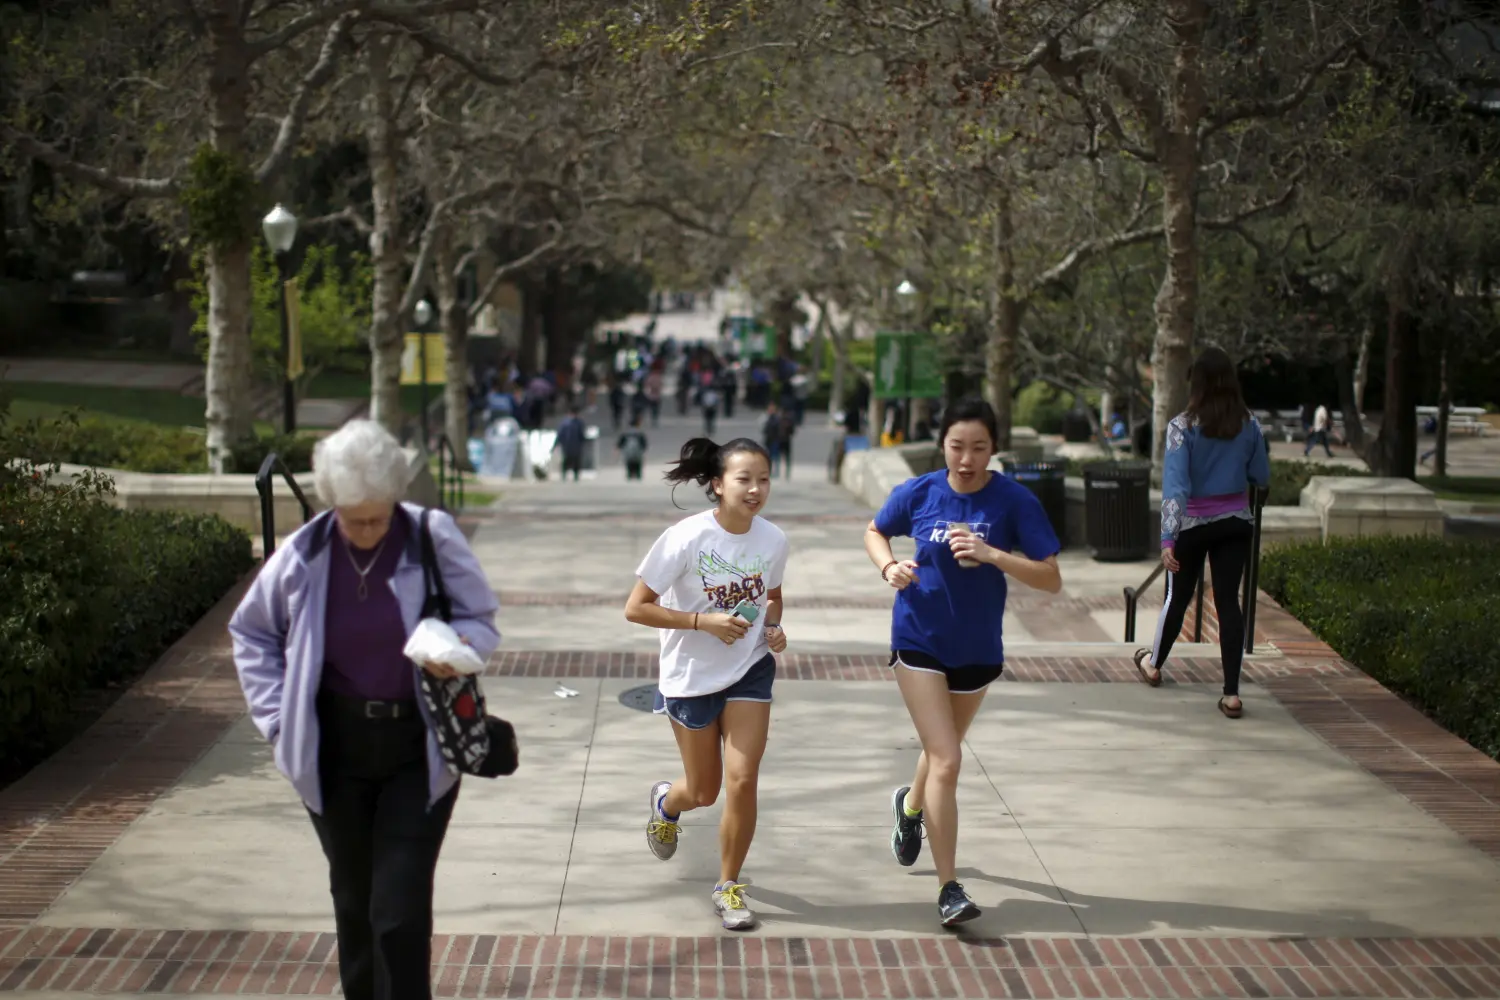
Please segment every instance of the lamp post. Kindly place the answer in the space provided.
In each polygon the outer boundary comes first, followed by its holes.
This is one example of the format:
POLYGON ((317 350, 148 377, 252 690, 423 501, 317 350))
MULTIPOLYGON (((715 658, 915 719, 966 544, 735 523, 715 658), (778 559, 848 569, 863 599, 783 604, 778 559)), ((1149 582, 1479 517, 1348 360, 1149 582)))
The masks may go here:
MULTIPOLYGON (((910 338, 916 334, 916 330, 908 330, 908 336, 903 338, 905 353, 902 366, 904 391, 903 434, 907 441, 911 441, 914 413, 914 403, 911 392, 911 371, 914 351, 910 338)), ((918 288, 909 280, 903 278, 896 291, 906 325, 911 326, 911 322, 917 303, 918 288)))
POLYGON ((278 203, 263 220, 263 233, 276 261, 279 278, 279 310, 281 329, 281 360, 283 387, 283 432, 290 435, 296 431, 296 408, 294 386, 290 374, 290 341, 286 297, 286 283, 289 279, 290 253, 295 244, 298 227, 298 218, 278 203))
POLYGON ((433 308, 426 299, 418 301, 414 309, 414 318, 418 328, 419 364, 420 370, 419 374, 420 384, 419 398, 420 416, 419 424, 421 433, 422 448, 426 449, 429 443, 428 412, 428 399, 427 395, 428 377, 426 329, 433 317, 433 308))

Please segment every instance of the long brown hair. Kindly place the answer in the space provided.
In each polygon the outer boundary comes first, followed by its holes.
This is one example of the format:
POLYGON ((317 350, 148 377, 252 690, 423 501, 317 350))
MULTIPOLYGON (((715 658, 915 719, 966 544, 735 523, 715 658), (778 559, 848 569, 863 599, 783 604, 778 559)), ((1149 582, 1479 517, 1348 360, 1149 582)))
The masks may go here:
POLYGON ((1202 352, 1192 364, 1189 374, 1189 402, 1185 412, 1190 423, 1197 423, 1208 438, 1231 439, 1241 433, 1248 414, 1234 363, 1226 352, 1216 347, 1209 347, 1202 352))

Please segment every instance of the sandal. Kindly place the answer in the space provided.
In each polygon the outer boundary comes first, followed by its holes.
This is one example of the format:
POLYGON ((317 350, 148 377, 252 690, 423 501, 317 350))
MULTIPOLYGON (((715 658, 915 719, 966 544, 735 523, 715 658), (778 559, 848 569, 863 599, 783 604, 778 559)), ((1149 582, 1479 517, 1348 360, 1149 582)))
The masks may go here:
POLYGON ((1144 658, 1151 654, 1151 649, 1143 648, 1136 651, 1133 658, 1136 669, 1142 681, 1152 687, 1159 687, 1162 681, 1162 677, 1160 668, 1155 668, 1155 673, 1153 677, 1143 662, 1144 658))
POLYGON ((1236 706, 1230 707, 1227 703, 1229 696, 1222 696, 1218 702, 1218 708, 1222 714, 1231 719, 1240 719, 1243 713, 1243 702, 1236 706))

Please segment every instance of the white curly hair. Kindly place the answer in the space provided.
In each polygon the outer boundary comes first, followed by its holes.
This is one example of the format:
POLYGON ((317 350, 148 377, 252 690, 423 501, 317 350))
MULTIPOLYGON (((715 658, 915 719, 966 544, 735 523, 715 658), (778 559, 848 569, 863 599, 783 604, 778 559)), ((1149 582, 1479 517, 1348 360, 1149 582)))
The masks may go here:
POLYGON ((393 435, 375 421, 353 420, 316 444, 313 455, 313 476, 317 496, 327 506, 338 508, 377 502, 396 503, 404 497, 411 478, 408 458, 393 435))

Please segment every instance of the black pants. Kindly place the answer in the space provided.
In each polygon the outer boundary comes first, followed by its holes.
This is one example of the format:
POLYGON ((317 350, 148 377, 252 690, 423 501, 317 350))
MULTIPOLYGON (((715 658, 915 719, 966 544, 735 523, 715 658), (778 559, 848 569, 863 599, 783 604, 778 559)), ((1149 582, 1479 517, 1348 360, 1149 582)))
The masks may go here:
POLYGON ((323 695, 319 700, 322 815, 310 814, 329 865, 343 994, 352 1000, 431 1000, 430 969, 434 872, 457 795, 457 786, 430 809, 425 726, 412 701, 410 716, 398 719, 369 719, 352 709, 357 704, 323 695))
POLYGON ((1190 602, 1194 599, 1206 556, 1210 560, 1214 603, 1219 625, 1219 638, 1224 676, 1223 694, 1237 697, 1243 655, 1244 617, 1240 602, 1240 586, 1247 563, 1253 530, 1250 522, 1234 516, 1183 530, 1177 540, 1174 553, 1181 569, 1176 573, 1167 573, 1165 608, 1159 620, 1151 663, 1158 668, 1164 664, 1183 625, 1190 602))
POLYGON ((626 472, 628 480, 638 480, 642 479, 643 460, 637 459, 626 459, 625 464, 626 472))
POLYGON ((564 451, 562 456, 560 480, 566 479, 570 471, 575 481, 580 479, 583 462, 583 456, 581 452, 574 454, 564 451))

